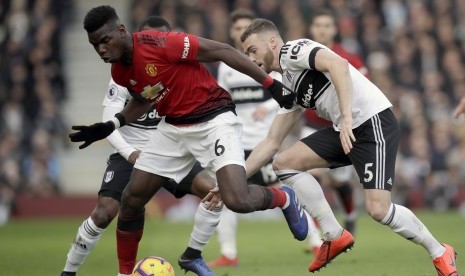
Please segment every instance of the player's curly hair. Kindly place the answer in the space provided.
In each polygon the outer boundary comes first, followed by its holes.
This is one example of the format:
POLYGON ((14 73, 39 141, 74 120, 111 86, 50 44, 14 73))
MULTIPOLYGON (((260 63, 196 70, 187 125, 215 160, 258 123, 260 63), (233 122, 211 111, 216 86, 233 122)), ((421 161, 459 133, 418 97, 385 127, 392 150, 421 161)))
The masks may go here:
POLYGON ((119 19, 114 8, 108 5, 101 5, 103 6, 94 7, 86 14, 83 25, 85 30, 89 33, 91 33, 97 30, 107 23, 111 21, 118 21, 119 19))
POLYGON ((274 24, 274 23, 268 20, 262 18, 258 18, 254 20, 253 20, 247 29, 245 30, 240 39, 243 42, 250 36, 254 34, 258 34, 263 32, 267 32, 269 31, 279 33, 277 28, 274 24))

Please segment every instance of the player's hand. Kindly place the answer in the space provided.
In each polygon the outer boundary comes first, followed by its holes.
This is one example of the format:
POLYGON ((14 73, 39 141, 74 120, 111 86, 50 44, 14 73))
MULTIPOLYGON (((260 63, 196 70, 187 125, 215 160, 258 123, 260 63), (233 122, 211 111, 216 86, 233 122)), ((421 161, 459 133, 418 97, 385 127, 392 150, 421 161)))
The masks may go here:
POLYGON ((351 149, 353 148, 352 143, 356 141, 352 130, 353 120, 351 116, 347 116, 342 119, 342 123, 340 131, 340 138, 343 149, 345 153, 346 154, 350 153, 351 149))
POLYGON ((287 109, 291 109, 293 106, 295 101, 296 95, 294 92, 285 86, 280 82, 276 80, 273 80, 273 83, 268 87, 267 88, 272 96, 278 103, 281 107, 283 107, 287 109))
POLYGON ((465 96, 463 97, 462 97, 458 105, 454 111, 454 117, 457 118, 462 114, 465 113, 465 96))
POLYGON ((141 152, 140 150, 135 150, 137 151, 134 151, 130 154, 128 158, 128 162, 134 165, 141 152))
POLYGON ((216 207, 218 207, 218 206, 222 208, 224 204, 222 200, 221 195, 219 192, 219 189, 217 185, 214 189, 210 190, 210 191, 204 199, 202 199, 202 202, 208 202, 207 206, 206 207, 207 210, 211 210, 216 207))
POLYGON ((114 123, 110 121, 104 122, 106 123, 101 122, 88 126, 72 126, 72 129, 78 131, 73 133, 69 134, 69 137, 72 142, 85 142, 79 146, 79 150, 85 148, 94 142, 105 138, 111 134, 114 131, 115 127, 114 123))
POLYGON ((263 106, 258 106, 254 111, 252 114, 253 119, 256 121, 263 121, 266 116, 267 115, 269 111, 267 107, 263 106))

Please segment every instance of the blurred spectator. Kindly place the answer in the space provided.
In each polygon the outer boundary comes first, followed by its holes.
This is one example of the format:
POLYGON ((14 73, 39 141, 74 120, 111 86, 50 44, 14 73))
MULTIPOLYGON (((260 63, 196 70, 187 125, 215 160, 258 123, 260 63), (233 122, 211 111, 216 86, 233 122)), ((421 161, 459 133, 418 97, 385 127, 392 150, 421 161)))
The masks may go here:
POLYGON ((14 203, 15 195, 19 192, 26 191, 32 195, 46 195, 58 192, 58 169, 56 160, 53 153, 56 146, 63 145, 63 139, 67 131, 59 107, 66 98, 66 87, 63 75, 60 42, 60 36, 66 23, 73 4, 71 0, 17 0, 13 1, 0 1, 0 47, 1 51, 0 60, 0 224, 8 219, 9 212, 14 203))

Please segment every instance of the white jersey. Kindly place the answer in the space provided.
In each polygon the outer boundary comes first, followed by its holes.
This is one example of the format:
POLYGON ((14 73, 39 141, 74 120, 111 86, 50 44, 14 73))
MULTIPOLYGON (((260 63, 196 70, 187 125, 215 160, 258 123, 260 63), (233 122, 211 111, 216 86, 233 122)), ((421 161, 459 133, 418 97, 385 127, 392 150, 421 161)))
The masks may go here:
MULTIPOLYGON (((325 46, 309 39, 301 39, 287 42, 281 49, 280 56, 280 64, 283 71, 283 84, 297 93, 296 102, 293 108, 289 110, 281 109, 278 113, 285 113, 290 112, 299 108, 304 109, 316 109, 318 116, 333 122, 334 130, 339 130, 341 126, 341 116, 337 94, 329 73, 317 71, 314 67, 315 61, 315 56, 318 50, 324 49, 332 51, 325 46)), ((352 106, 353 128, 357 127, 370 118, 380 112, 392 106, 392 105, 380 89, 376 86, 349 63, 349 70, 353 84, 352 106)))
MULTIPOLYGON (((144 144, 148 141, 153 132, 157 129, 157 126, 161 119, 158 115, 155 110, 151 110, 135 121, 120 128, 118 130, 124 140, 132 147, 140 150, 144 144)), ((131 98, 129 91, 124 87, 117 84, 111 78, 108 88, 108 90, 103 101, 103 106, 118 108, 122 110, 127 103, 131 98)))
MULTIPOLYGON (((242 140, 245 150, 253 150, 257 144, 265 138, 267 134, 277 110, 279 106, 275 100, 271 98, 270 93, 265 90, 262 85, 257 82, 250 77, 234 69, 221 62, 218 69, 218 81, 219 85, 229 92, 236 106, 236 112, 240 121, 243 125, 243 129, 242 140), (266 107, 268 112, 264 119, 259 121, 255 120, 253 115, 258 106, 266 107)), ((275 79, 281 80, 281 75, 275 71, 270 74, 275 79)))

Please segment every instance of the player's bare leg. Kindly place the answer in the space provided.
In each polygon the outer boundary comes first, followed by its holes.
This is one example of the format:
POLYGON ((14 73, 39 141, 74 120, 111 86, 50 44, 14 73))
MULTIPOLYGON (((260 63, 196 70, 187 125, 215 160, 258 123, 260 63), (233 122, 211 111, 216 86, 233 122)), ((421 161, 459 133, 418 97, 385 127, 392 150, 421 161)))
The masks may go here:
POLYGON ((77 271, 100 239, 103 232, 119 212, 119 202, 111 197, 101 196, 98 197, 97 204, 91 214, 91 216, 82 223, 78 230, 75 238, 67 255, 67 258, 65 266, 61 275, 64 276, 69 276, 76 275, 77 271))
POLYGON ((119 271, 120 275, 130 275, 136 262, 137 253, 139 242, 142 237, 144 225, 144 206, 152 197, 169 179, 134 168, 131 177, 130 181, 123 192, 116 233, 117 239, 117 252, 119 264, 119 271))
POLYGON ((282 208, 284 215, 295 238, 299 240, 303 240, 307 237, 308 231, 308 222, 305 216, 301 210, 301 205, 297 200, 292 190, 287 187, 278 188, 270 187, 265 187, 257 185, 247 185, 245 169, 239 165, 231 164, 233 165, 227 165, 221 168, 216 172, 219 188, 223 201, 228 208, 233 211, 239 213, 247 213, 260 210, 272 209, 278 207, 282 208))
POLYGON ((333 259, 353 246, 354 240, 351 234, 340 226, 324 196, 321 186, 312 175, 306 171, 316 168, 328 167, 329 165, 325 160, 318 156, 315 152, 302 142, 298 141, 292 146, 278 155, 273 164, 276 174, 283 183, 292 187, 307 212, 319 223, 324 239, 324 241, 317 255, 309 268, 311 272, 316 271, 327 265, 333 259))
POLYGON ((367 211, 372 218, 381 223, 389 227, 395 232, 406 239, 416 244, 420 244, 426 249, 438 271, 438 275, 455 275, 457 272, 455 261, 455 252, 453 248, 447 245, 443 245, 436 240, 422 222, 407 208, 403 206, 391 203, 391 194, 389 191, 373 189, 365 189, 366 207, 367 211))

